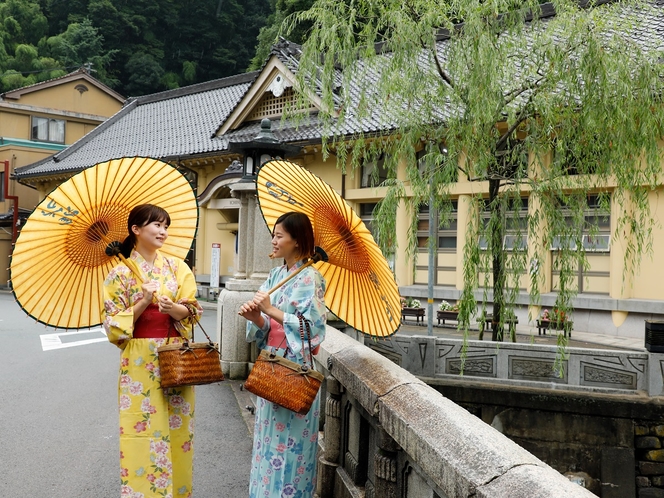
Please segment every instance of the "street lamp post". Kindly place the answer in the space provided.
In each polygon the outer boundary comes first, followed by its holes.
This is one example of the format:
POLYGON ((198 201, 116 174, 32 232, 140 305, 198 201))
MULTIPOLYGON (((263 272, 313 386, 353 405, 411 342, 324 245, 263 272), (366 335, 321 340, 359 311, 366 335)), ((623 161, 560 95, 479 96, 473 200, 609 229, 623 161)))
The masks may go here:
POLYGON ((253 297, 272 269, 279 262, 270 260, 267 256, 271 251, 271 232, 266 226, 259 208, 256 195, 256 178, 260 166, 271 159, 288 157, 298 154, 302 147, 293 146, 280 142, 272 132, 270 119, 264 119, 261 123, 261 130, 252 140, 245 142, 229 142, 229 151, 242 153, 243 178, 230 186, 232 196, 240 200, 238 227, 238 242, 234 276, 226 284, 218 299, 217 337, 221 345, 222 357, 222 368, 226 376, 231 379, 242 379, 246 377, 251 356, 251 349, 245 338, 246 320, 238 315, 237 311, 240 305, 253 297))
POLYGON ((243 182, 251 181, 255 181, 258 170, 264 163, 272 159, 290 157, 297 154, 301 151, 301 147, 288 145, 278 140, 274 135, 271 129, 272 122, 268 119, 261 120, 261 130, 252 141, 244 142, 229 142, 229 151, 243 153, 243 158, 242 162, 243 166, 243 182))

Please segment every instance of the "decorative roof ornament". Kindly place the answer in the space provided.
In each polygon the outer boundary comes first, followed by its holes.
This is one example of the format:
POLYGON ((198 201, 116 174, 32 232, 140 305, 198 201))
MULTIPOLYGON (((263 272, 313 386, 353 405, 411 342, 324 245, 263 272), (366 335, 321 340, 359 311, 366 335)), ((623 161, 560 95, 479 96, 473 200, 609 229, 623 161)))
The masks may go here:
POLYGON ((285 78, 283 74, 279 72, 275 77, 267 89, 269 91, 276 97, 280 97, 284 92, 286 88, 292 87, 292 84, 285 78))
POLYGON ((237 160, 233 160, 231 163, 224 172, 224 175, 236 173, 242 173, 243 171, 243 166, 241 162, 237 160))

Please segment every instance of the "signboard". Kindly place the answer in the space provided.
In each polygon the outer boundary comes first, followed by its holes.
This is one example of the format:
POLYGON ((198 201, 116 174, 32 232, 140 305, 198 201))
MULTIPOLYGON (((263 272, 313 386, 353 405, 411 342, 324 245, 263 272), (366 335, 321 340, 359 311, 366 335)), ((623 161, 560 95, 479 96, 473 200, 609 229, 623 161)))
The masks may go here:
POLYGON ((219 277, 220 255, 220 243, 213 243, 212 246, 211 258, 210 279, 210 288, 219 288, 219 277))

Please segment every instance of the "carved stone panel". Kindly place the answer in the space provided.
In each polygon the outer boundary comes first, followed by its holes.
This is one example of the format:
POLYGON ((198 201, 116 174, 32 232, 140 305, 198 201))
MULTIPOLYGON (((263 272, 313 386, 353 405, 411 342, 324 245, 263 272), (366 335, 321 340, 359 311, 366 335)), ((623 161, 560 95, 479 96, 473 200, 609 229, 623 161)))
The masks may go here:
POLYGON ((497 376, 496 359, 495 355, 477 356, 467 357, 465 361, 460 358, 446 358, 446 363, 445 374, 459 375, 463 372, 463 376, 486 377, 494 378, 497 376))
POLYGON ((628 389, 637 389, 637 373, 629 372, 623 370, 600 366, 581 362, 582 381, 583 385, 602 387, 606 387, 628 389))
POLYGON ((509 359, 509 371, 508 375, 510 379, 548 382, 552 382, 564 384, 568 383, 568 374, 567 361, 563 361, 563 375, 561 378, 558 370, 555 365, 555 360, 542 359, 540 358, 511 356, 509 359))

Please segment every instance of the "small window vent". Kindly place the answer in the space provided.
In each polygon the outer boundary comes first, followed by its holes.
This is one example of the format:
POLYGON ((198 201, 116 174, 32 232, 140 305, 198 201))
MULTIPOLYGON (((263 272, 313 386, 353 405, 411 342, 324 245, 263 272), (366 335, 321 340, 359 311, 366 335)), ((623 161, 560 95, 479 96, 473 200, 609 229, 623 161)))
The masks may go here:
MULTIPOLYGON (((246 121, 254 121, 269 118, 280 117, 288 109, 290 110, 296 103, 296 96, 291 88, 286 88, 282 94, 278 97, 275 97, 271 92, 267 92, 248 117, 246 121)), ((313 110, 312 106, 309 110, 313 110)))

